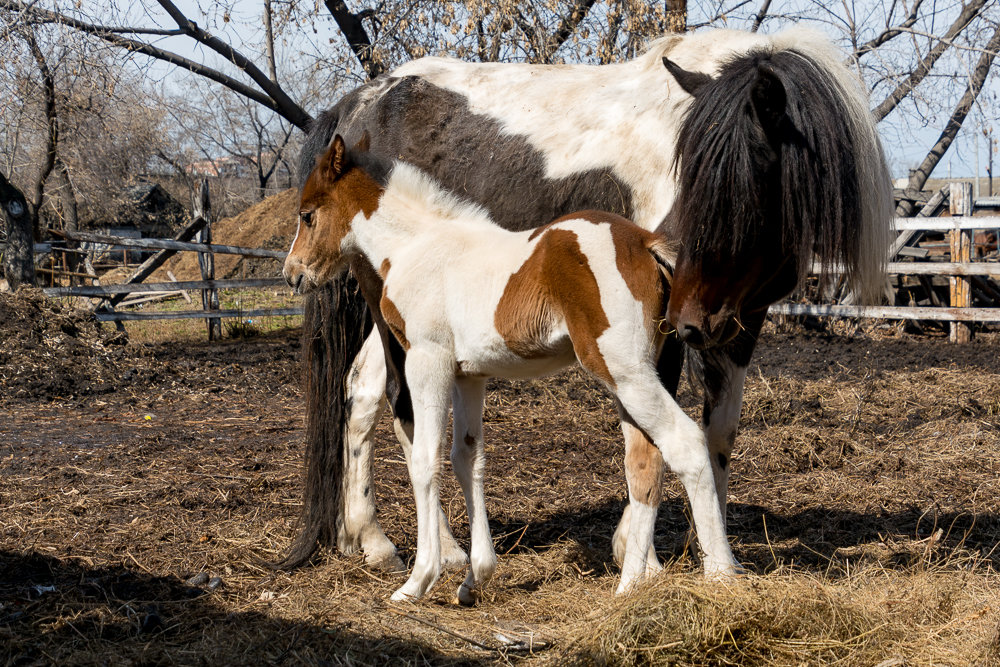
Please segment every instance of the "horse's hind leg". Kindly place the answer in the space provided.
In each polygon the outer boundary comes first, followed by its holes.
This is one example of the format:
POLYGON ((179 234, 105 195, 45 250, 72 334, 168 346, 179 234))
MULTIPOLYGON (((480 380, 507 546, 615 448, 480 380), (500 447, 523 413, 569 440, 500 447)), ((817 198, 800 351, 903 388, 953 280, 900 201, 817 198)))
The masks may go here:
POLYGON ((453 468, 463 490, 466 502, 471 534, 470 569, 464 582, 456 593, 461 604, 474 605, 483 588, 493 576, 497 563, 486 512, 484 485, 485 458, 482 425, 482 416, 486 382, 485 378, 457 378, 453 395, 454 430, 451 457, 453 468))
POLYGON ((338 533, 338 547, 344 553, 350 554, 361 548, 367 563, 392 570, 403 570, 403 564, 396 552, 396 548, 383 531, 378 521, 374 499, 373 472, 373 434, 385 407, 384 396, 386 371, 381 341, 377 331, 372 331, 352 365, 349 376, 347 400, 350 407, 347 428, 343 503, 340 529, 338 533))

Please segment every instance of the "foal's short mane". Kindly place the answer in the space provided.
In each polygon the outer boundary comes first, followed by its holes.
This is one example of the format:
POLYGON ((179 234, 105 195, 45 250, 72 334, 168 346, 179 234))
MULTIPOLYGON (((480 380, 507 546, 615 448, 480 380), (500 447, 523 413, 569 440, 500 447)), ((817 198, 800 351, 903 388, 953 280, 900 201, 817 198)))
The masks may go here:
POLYGON ((385 190, 380 200, 380 208, 396 213, 404 211, 421 218, 474 224, 495 224, 483 207, 463 199, 447 190, 437 181, 424 171, 405 162, 397 161, 393 165, 384 183, 385 190))

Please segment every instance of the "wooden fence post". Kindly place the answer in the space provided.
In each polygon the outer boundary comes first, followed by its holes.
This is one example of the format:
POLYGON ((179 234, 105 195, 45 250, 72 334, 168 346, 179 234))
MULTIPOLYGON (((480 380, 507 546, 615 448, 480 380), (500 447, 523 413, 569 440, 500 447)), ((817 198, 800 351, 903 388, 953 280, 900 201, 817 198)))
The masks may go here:
MULTIPOLYGON (((972 184, 967 182, 952 182, 950 186, 950 211, 952 216, 971 216, 973 209, 973 199, 972 184)), ((949 231, 951 262, 966 263, 971 261, 972 232, 956 229, 949 231)), ((949 280, 950 284, 950 307, 968 308, 972 306, 971 293, 971 282, 969 278, 960 276, 951 276, 949 280)), ((964 322, 950 322, 950 342, 970 342, 972 335, 972 326, 964 322)))
MULTIPOLYGON (((194 197, 193 206, 194 218, 203 218, 206 222, 196 236, 196 242, 210 244, 212 240, 211 233, 211 210, 208 183, 207 179, 202 179, 198 195, 194 197)), ((215 276, 214 267, 214 254, 210 252, 199 252, 198 257, 202 280, 214 280, 215 276)), ((206 311, 219 310, 220 306, 218 290, 213 288, 202 289, 202 299, 203 307, 206 311)), ((221 339, 221 318, 206 318, 209 340, 216 340, 221 339)))

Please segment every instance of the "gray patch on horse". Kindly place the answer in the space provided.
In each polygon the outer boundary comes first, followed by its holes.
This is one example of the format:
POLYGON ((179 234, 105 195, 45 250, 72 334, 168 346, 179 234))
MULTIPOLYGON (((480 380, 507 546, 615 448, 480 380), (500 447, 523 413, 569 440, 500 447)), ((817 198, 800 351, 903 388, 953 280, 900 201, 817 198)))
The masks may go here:
POLYGON ((564 178, 550 179, 545 176, 545 155, 521 136, 508 134, 497 119, 471 112, 465 96, 435 85, 417 76, 392 79, 394 86, 378 80, 349 93, 334 108, 318 117, 301 154, 300 169, 310 169, 335 132, 341 134, 349 146, 360 139, 365 130, 371 137, 370 152, 385 159, 406 161, 426 171, 448 189, 487 208, 495 221, 506 229, 521 230, 534 228, 567 213, 583 209, 601 209, 631 218, 633 207, 631 188, 607 168, 588 170, 564 178), (377 86, 382 89, 381 95, 370 90, 377 86))

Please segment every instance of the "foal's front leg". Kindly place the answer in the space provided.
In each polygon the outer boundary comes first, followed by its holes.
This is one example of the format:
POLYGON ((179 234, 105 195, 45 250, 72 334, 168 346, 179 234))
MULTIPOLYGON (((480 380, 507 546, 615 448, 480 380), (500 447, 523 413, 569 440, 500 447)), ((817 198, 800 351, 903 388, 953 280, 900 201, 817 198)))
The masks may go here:
POLYGON ((471 534, 470 567, 465 581, 459 588, 457 594, 460 604, 474 605, 483 587, 492 577, 496 569, 497 561, 486 512, 484 488, 485 459, 482 426, 482 417, 486 383, 486 378, 456 378, 453 394, 454 425, 451 458, 454 471, 462 487, 466 501, 471 534))
POLYGON ((413 571, 407 582, 392 595, 392 600, 416 599, 422 596, 435 583, 441 571, 440 506, 439 497, 440 451, 446 430, 451 386, 454 380, 454 360, 435 348, 425 349, 412 348, 407 356, 405 367, 406 378, 411 390, 414 412, 414 433, 409 470, 414 492, 417 515, 417 552, 413 571))

